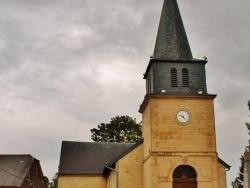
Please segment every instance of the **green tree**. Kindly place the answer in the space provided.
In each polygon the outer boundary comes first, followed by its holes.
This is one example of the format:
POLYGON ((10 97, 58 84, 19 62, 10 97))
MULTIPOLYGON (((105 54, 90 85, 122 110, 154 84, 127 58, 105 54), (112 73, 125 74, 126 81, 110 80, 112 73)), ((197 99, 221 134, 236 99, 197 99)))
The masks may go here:
POLYGON ((130 117, 126 115, 122 116, 118 116, 111 118, 111 119, 110 123, 100 123, 97 128, 95 128, 91 129, 91 139, 96 142, 110 142, 131 143, 135 143, 141 140, 142 138, 142 127, 141 123, 137 123, 135 118, 130 117))
MULTIPOLYGON (((243 188, 243 184, 244 168, 244 157, 242 154, 240 159, 241 161, 241 167, 240 165, 238 175, 235 179, 231 184, 233 188, 243 188)), ((246 128, 248 129, 248 133, 250 136, 250 123, 246 123, 246 128)), ((248 102, 248 108, 250 111, 250 99, 248 102)), ((250 149, 250 145, 248 145, 249 150, 250 149)))
POLYGON ((56 173, 52 179, 52 181, 50 187, 51 188, 57 188, 58 186, 58 173, 56 173))
POLYGON ((47 176, 44 176, 44 180, 46 187, 47 188, 49 188, 50 182, 49 184, 49 180, 47 176))
MULTIPOLYGON (((249 136, 250 134, 250 123, 246 123, 246 124, 248 131, 249 136)), ((250 111, 250 99, 248 102, 248 107, 250 111)))
POLYGON ((235 188, 243 188, 243 182, 244 166, 244 157, 242 154, 240 159, 241 161, 241 167, 240 165, 238 175, 232 183, 232 187, 235 188))

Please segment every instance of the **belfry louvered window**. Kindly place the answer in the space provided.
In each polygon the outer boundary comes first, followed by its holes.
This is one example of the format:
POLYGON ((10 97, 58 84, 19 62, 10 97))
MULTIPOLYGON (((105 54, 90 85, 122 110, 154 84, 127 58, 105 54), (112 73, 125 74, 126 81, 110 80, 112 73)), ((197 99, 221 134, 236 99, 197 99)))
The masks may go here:
POLYGON ((188 69, 184 68, 182 70, 182 83, 183 87, 189 87, 189 73, 188 69))
POLYGON ((171 71, 171 87, 178 87, 177 80, 177 69, 176 68, 172 68, 171 71))

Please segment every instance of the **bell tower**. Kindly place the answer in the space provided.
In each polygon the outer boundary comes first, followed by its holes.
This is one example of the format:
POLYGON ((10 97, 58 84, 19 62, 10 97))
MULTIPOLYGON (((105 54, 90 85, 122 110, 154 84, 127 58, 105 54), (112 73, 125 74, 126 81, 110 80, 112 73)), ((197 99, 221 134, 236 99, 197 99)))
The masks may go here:
POLYGON ((153 55, 150 60, 144 75, 146 82, 146 95, 140 107, 139 111, 142 115, 144 146, 144 188, 209 188, 226 188, 226 177, 225 170, 231 167, 217 157, 215 128, 214 107, 213 101, 216 96, 207 93, 205 66, 208 60, 195 59, 193 58, 185 30, 176 0, 164 0, 164 2, 153 55))

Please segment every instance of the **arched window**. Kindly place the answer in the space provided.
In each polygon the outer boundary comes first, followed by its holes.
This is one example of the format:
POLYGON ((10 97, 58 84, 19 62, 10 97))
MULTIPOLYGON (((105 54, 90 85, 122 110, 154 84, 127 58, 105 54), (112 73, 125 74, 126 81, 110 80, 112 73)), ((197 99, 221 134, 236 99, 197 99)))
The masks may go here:
POLYGON ((189 73, 188 69, 184 68, 182 70, 182 83, 183 87, 189 87, 189 73))
POLYGON ((192 167, 188 165, 181 165, 179 166, 175 169, 173 174, 173 178, 196 178, 197 174, 196 176, 196 172, 193 167, 192 167))
POLYGON ((196 172, 194 168, 188 165, 180 165, 174 170, 173 175, 173 188, 177 188, 188 187, 197 188, 197 179, 196 181, 197 176, 196 172))
POLYGON ((172 68, 171 71, 171 87, 178 87, 177 80, 177 69, 176 68, 172 68))

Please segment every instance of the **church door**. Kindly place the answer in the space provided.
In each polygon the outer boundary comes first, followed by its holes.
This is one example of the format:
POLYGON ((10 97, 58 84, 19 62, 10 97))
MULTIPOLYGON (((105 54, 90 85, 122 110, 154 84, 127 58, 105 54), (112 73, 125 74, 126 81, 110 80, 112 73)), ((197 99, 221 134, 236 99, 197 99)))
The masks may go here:
POLYGON ((174 171, 173 176, 173 188, 197 188, 197 183, 196 176, 197 178, 196 172, 193 167, 186 165, 180 165, 182 166, 178 166, 174 171))

